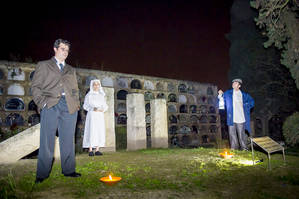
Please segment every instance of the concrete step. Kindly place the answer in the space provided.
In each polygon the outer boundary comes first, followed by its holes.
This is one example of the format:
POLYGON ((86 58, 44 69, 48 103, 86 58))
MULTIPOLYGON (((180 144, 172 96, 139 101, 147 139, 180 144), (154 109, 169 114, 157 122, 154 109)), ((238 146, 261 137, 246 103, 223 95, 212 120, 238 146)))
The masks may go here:
MULTIPOLYGON (((40 138, 40 124, 31 127, 4 141, 0 143, 0 164, 6 164, 13 163, 17 161, 38 149, 39 148, 40 138)), ((54 152, 54 157, 55 159, 60 158, 59 147, 59 140, 56 136, 56 140, 54 152)))

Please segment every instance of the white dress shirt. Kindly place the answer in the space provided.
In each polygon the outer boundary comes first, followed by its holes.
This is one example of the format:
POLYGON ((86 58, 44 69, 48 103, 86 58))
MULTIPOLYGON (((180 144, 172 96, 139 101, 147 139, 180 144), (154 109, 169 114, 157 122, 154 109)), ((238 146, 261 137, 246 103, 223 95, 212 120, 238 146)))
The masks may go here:
POLYGON ((240 90, 237 91, 233 90, 233 122, 236 123, 244 123, 245 121, 245 119, 243 107, 243 103, 242 94, 240 90))
MULTIPOLYGON (((58 66, 59 70, 61 70, 60 64, 63 64, 61 65, 65 66, 65 61, 61 62, 60 63, 56 57, 54 57, 56 61, 56 65, 58 66)), ((62 95, 65 95, 64 91, 63 93, 62 91, 62 95)))

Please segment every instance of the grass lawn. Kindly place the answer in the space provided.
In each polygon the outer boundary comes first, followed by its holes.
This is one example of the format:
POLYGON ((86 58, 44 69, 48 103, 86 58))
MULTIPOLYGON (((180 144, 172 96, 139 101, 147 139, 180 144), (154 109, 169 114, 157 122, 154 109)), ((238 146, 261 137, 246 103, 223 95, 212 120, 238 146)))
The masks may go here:
POLYGON ((167 199, 178 198, 243 198, 286 199, 299 198, 299 156, 291 155, 286 155, 286 162, 285 166, 281 153, 271 154, 271 171, 267 171, 267 155, 261 152, 255 152, 255 161, 263 159, 263 162, 252 165, 251 152, 233 151, 234 157, 230 159, 222 159, 219 155, 220 149, 196 148, 198 149, 149 149, 132 152, 120 151, 113 153, 106 153, 102 156, 90 157, 85 153, 76 155, 77 172, 83 175, 79 178, 66 178, 61 174, 60 161, 54 163, 50 177, 40 184, 34 185, 36 165, 36 159, 26 159, 10 165, 0 165, 0 198, 89 198, 102 199, 106 198, 129 199, 140 198, 144 199, 157 198, 167 199), (110 173, 122 177, 123 180, 113 186, 108 186, 99 181, 100 177, 106 176, 110 173))

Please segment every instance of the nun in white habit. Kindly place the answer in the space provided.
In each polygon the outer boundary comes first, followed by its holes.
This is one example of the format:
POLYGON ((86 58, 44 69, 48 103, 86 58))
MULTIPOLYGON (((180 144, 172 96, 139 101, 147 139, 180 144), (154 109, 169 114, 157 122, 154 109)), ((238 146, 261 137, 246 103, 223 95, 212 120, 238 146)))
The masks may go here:
POLYGON ((101 85, 100 80, 96 79, 95 80, 91 80, 90 85, 90 91, 86 94, 84 102, 83 107, 88 112, 86 117, 84 134, 83 143, 83 148, 89 148, 89 156, 102 155, 98 148, 105 146, 105 126, 104 113, 108 108, 105 99, 105 94, 101 85), (95 153, 93 153, 93 148, 96 148, 95 153))

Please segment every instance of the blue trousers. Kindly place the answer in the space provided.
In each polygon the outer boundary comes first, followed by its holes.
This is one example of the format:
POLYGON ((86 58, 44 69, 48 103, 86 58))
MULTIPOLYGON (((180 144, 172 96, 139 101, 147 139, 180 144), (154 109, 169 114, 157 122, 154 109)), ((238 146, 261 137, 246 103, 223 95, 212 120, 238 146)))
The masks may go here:
POLYGON ((37 170, 36 177, 43 179, 49 177, 52 168, 55 140, 56 133, 58 129, 59 139, 60 153, 62 173, 65 174, 69 174, 75 172, 75 158, 74 137, 77 118, 77 111, 73 114, 69 114, 67 105, 64 95, 56 105, 50 108, 45 107, 41 111, 41 115, 40 142, 40 146, 38 155, 37 170))
POLYGON ((248 137, 246 133, 245 132, 245 123, 234 123, 234 125, 232 126, 228 126, 229 128, 229 137, 230 141, 231 149, 237 149, 241 148, 241 150, 246 149, 247 149, 247 144, 246 146, 247 141, 247 137, 248 137))

